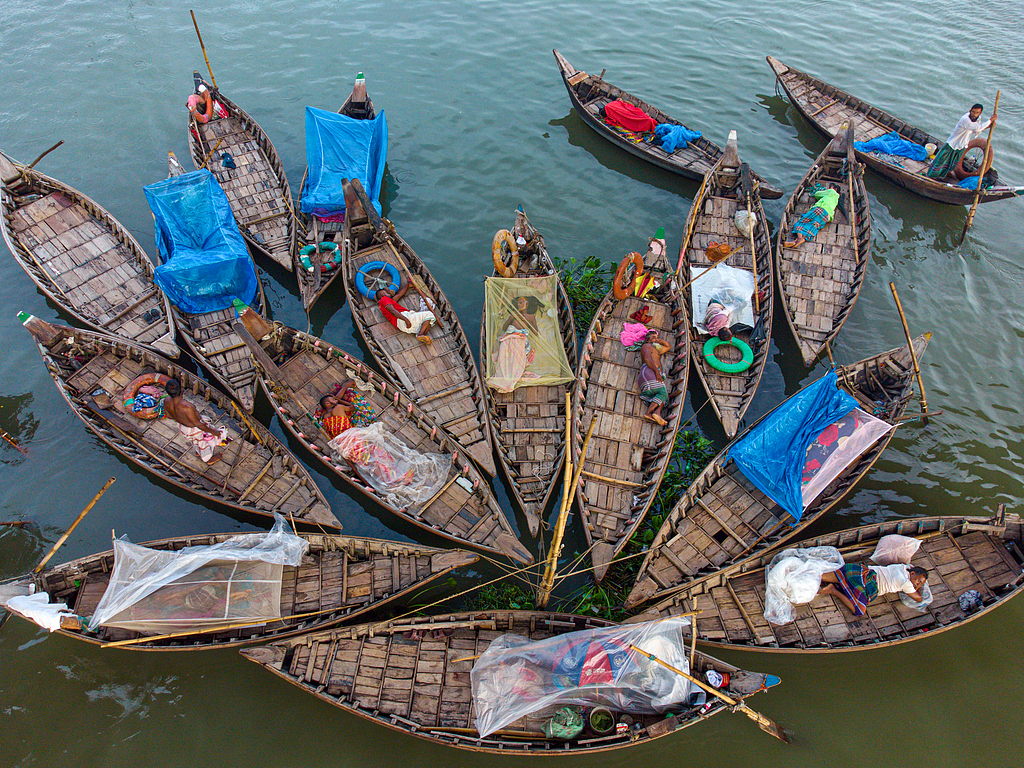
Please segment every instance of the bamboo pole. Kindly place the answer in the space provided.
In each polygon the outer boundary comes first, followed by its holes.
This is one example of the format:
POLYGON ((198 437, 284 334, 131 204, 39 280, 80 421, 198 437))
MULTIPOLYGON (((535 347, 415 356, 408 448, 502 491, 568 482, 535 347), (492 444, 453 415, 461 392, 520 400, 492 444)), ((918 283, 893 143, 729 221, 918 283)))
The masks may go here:
POLYGON ((32 170, 35 165, 39 162, 47 155, 59 147, 65 142, 61 140, 41 154, 30 164, 22 169, 21 174, 24 177, 26 173, 32 170))
POLYGON ((115 481, 115 477, 111 477, 93 498, 67 530, 58 540, 31 573, 35 574, 40 573, 46 564, 67 539, 80 522, 115 481))
POLYGON ((789 740, 784 731, 778 724, 765 716, 749 708, 742 699, 733 699, 722 692, 660 659, 655 655, 645 651, 630 643, 629 648, 639 654, 681 676, 720 699, 735 710, 740 712, 757 723, 762 730, 789 744, 789 740))
POLYGON ((0 526, 20 527, 25 525, 27 521, 11 521, 7 522, 0 522, 0 526))
POLYGON ((13 440, 6 432, 0 429, 0 436, 13 447, 21 453, 26 456, 28 455, 27 449, 26 449, 13 440))
POLYGON ((749 238, 751 250, 751 257, 755 282, 754 299, 755 297, 755 314, 760 315, 759 280, 757 261, 757 253, 755 249, 754 233, 755 223, 752 212, 751 199, 754 189, 754 183, 751 171, 745 163, 741 165, 741 179, 745 176, 749 181, 749 189, 745 189, 746 207, 750 229, 749 238))
POLYGON ((205 169, 212 155, 217 149, 223 141, 223 137, 221 137, 215 144, 208 154, 205 157, 199 169, 200 170, 205 169))
POLYGON ((194 11, 190 10, 191 15, 197 36, 199 40, 206 64, 211 77, 211 80, 215 90, 217 87, 215 77, 212 72, 212 69, 210 65, 205 47, 199 30, 194 11))
MULTIPOLYGON (((993 121, 990 125, 984 154, 978 178, 978 182, 972 206, 970 210, 961 235, 960 244, 964 242, 968 229, 971 227, 976 210, 980 200, 981 190, 985 173, 989 170, 994 154, 992 146, 992 140, 995 124, 993 121)), ((999 100, 1000 100, 1001 91, 997 91, 993 111, 993 118, 997 118, 999 100)))
POLYGON ((926 396, 920 371, 918 360, 906 318, 894 283, 890 281, 889 285, 895 301, 902 324, 909 348, 920 393, 920 400, 922 412, 922 422, 927 425, 928 408, 926 396))
POLYGON ((555 575, 561 542, 566 523, 572 472, 571 444, 573 412, 572 407, 571 394, 567 389, 565 393, 565 454, 562 498, 559 512, 543 575, 538 590, 537 608, 542 609, 546 608, 554 582, 555 575))

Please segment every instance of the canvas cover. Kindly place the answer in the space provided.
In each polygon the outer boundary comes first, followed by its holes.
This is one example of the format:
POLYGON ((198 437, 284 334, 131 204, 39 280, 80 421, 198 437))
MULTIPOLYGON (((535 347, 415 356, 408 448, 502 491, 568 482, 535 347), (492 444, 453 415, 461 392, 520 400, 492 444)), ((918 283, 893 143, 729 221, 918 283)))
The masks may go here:
POLYGON ((741 471, 755 486, 781 506, 798 522, 802 516, 805 505, 802 493, 803 470, 807 462, 807 449, 825 428, 839 420, 857 406, 856 400, 849 394, 838 389, 836 372, 833 367, 821 378, 786 400, 729 449, 726 458, 734 460, 741 471))
POLYGON ((557 317, 557 275, 520 278, 489 277, 485 283, 485 380, 488 386, 499 392, 510 392, 520 386, 553 385, 574 381, 574 376, 563 345, 557 317))
POLYGON ((379 201, 386 160, 388 137, 387 124, 383 110, 372 120, 362 120, 307 106, 305 114, 305 128, 308 175, 299 206, 304 213, 324 216, 343 212, 345 207, 342 179, 358 178, 378 213, 382 212, 379 201))
POLYGON ((154 271, 154 281, 180 310, 194 314, 216 311, 230 306, 236 298, 248 305, 254 301, 259 285, 254 265, 233 215, 228 199, 216 178, 206 168, 170 178, 144 187, 146 197, 154 216, 157 246, 161 263, 154 271))
POLYGON ((200 629, 239 623, 262 623, 281 618, 280 605, 283 566, 298 566, 309 545, 307 541, 291 532, 283 518, 276 514, 276 523, 269 533, 240 534, 215 545, 189 547, 175 551, 157 550, 133 544, 124 537, 114 540, 114 565, 108 586, 88 624, 92 628, 100 626, 118 627, 148 634, 159 634, 200 629))
POLYGON ((504 634, 495 639, 475 663, 471 672, 472 695, 476 714, 475 726, 482 737, 507 726, 524 716, 542 712, 549 713, 565 705, 604 706, 613 711, 635 714, 654 714, 666 711, 686 700, 691 690, 689 681, 632 649, 630 644, 688 674, 687 650, 681 630, 690 623, 686 617, 672 617, 662 620, 567 633, 533 642, 513 634, 504 634))

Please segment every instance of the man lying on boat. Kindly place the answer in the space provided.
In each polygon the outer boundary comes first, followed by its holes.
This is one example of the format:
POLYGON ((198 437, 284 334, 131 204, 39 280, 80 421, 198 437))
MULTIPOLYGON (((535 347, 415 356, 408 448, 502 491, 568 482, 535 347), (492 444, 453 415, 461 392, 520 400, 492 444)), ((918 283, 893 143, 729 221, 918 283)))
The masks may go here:
POLYGON ((961 117, 943 146, 939 149, 926 173, 927 177, 943 180, 952 175, 958 181, 968 177, 971 173, 963 169, 962 160, 968 150, 975 147, 984 149, 987 163, 991 163, 991 151, 988 147, 987 140, 979 137, 980 133, 996 122, 997 115, 995 111, 988 120, 981 124, 980 120, 984 105, 977 103, 961 117))
POLYGON ((864 616, 869 603, 879 595, 904 592, 913 600, 919 603, 924 600, 922 590, 927 580, 928 570, 919 566, 909 566, 899 563, 883 566, 868 566, 847 563, 839 569, 821 574, 822 587, 817 594, 835 596, 856 616, 864 616))
POLYGON ((668 400, 668 393, 661 367, 661 356, 671 350, 671 346, 664 340, 659 337, 657 330, 651 330, 646 334, 645 341, 640 350, 642 362, 637 381, 641 401, 649 406, 643 417, 662 426, 667 424, 661 413, 668 400))
POLYGON ((348 381, 321 398, 318 413, 314 415, 330 438, 329 447, 335 455, 345 460, 360 479, 379 493, 387 502, 400 509, 406 509, 424 504, 435 496, 447 478, 452 458, 439 453, 422 453, 407 446, 401 440, 385 431, 384 425, 376 419, 376 411, 357 391, 354 382, 348 381))
POLYGON ((410 283, 406 282, 396 293, 388 288, 379 288, 376 293, 379 308, 389 322, 399 330, 409 334, 415 334, 418 340, 425 344, 431 344, 432 340, 429 334, 430 329, 436 322, 436 318, 433 312, 428 309, 410 310, 401 306, 398 301, 407 293, 410 283))
POLYGON ((220 460, 223 452, 216 449, 227 444, 227 432, 225 428, 215 429, 203 420, 196 408, 183 397, 180 383, 172 378, 165 385, 166 398, 162 402, 164 415, 178 423, 180 433, 187 439, 201 459, 208 464, 213 464, 220 460))
POLYGON ((810 191, 815 200, 814 206, 793 224, 791 238, 783 243, 784 248, 796 248, 808 241, 812 241, 823 226, 834 218, 835 212, 840 200, 840 194, 833 184, 817 184, 810 191))

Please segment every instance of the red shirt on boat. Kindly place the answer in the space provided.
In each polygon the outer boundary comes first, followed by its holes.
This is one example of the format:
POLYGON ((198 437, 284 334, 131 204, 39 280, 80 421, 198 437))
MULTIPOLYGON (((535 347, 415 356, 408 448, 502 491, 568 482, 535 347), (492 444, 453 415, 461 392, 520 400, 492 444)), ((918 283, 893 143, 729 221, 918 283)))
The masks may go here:
POLYGON ((378 300, 378 304, 381 311, 393 326, 398 327, 397 321, 398 317, 401 313, 407 311, 403 307, 394 300, 386 296, 381 296, 378 300), (392 306, 397 308, 400 312, 396 313, 390 310, 392 306))

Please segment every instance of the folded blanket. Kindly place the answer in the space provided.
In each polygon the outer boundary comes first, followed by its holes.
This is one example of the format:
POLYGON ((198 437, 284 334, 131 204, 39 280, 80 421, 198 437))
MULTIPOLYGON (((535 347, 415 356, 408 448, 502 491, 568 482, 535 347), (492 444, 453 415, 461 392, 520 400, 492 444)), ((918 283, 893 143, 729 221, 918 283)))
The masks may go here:
POLYGON ((690 142, 700 138, 702 134, 698 131, 694 131, 680 125, 666 124, 658 124, 655 129, 655 135, 661 139, 662 147, 666 152, 673 153, 678 149, 685 148, 690 142))
POLYGON ((866 142, 854 142, 854 148, 859 151, 866 152, 877 152, 899 156, 921 161, 927 161, 927 152, 923 146, 902 138, 897 132, 894 131, 888 134, 872 139, 866 142))
POLYGON ((624 322, 620 337, 621 344, 630 349, 639 349, 643 342, 649 330, 646 325, 639 323, 634 323, 624 322))

